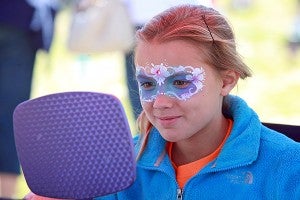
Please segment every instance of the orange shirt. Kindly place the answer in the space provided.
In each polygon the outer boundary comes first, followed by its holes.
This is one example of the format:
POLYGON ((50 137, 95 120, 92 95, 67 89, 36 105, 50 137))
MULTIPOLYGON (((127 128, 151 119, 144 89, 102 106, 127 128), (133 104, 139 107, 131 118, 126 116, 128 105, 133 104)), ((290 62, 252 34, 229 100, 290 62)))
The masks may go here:
POLYGON ((216 158, 219 154, 221 150, 221 149, 229 135, 231 131, 233 122, 231 119, 228 119, 229 123, 228 129, 226 133, 226 135, 222 142, 216 150, 210 154, 205 157, 190 163, 184 165, 176 166, 172 159, 172 151, 173 143, 168 143, 167 148, 168 154, 171 159, 173 167, 174 167, 176 174, 176 178, 180 188, 184 188, 183 187, 188 180, 197 173, 207 164, 216 158))

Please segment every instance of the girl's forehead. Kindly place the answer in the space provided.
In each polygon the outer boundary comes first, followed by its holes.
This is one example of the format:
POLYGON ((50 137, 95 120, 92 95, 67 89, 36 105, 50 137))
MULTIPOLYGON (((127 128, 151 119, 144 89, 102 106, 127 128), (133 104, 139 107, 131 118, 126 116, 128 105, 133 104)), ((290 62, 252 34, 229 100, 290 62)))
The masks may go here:
POLYGON ((169 65, 166 59, 163 59, 162 62, 156 62, 158 63, 154 62, 147 62, 139 64, 138 62, 137 66, 138 66, 150 68, 158 66, 171 67, 175 65, 169 65))
POLYGON ((142 42, 137 45, 135 51, 135 61, 137 65, 141 66, 145 66, 152 67, 153 65, 157 65, 162 64, 166 66, 176 66, 180 65, 191 66, 200 66, 204 64, 204 55, 195 46, 183 41, 179 41, 175 40, 176 41, 171 41, 163 43, 158 44, 156 43, 152 43, 142 42))
POLYGON ((197 67, 189 66, 181 66, 183 65, 175 66, 166 66, 162 63, 158 65, 152 64, 151 63, 151 67, 147 66, 136 66, 136 76, 138 77, 142 76, 157 77, 155 78, 159 77, 159 79, 170 77, 175 75, 192 74, 194 75, 199 74, 204 74, 204 70, 201 66, 197 67))
POLYGON ((194 65, 176 64, 170 64, 166 61, 164 62, 157 63, 147 62, 142 65, 141 66, 138 62, 136 65, 136 68, 142 68, 147 71, 147 70, 151 70, 155 69, 160 70, 168 70, 172 69, 176 71, 185 71, 187 72, 198 68, 202 68, 202 65, 194 65))

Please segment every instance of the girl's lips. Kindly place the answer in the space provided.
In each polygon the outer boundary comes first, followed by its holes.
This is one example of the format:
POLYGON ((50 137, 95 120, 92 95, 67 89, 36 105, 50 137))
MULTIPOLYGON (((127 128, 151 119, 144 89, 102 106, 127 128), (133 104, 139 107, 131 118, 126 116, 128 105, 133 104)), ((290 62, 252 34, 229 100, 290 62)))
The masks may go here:
POLYGON ((167 127, 174 125, 176 122, 180 117, 181 116, 168 116, 166 117, 157 117, 158 121, 162 126, 167 127))
POLYGON ((163 120, 171 120, 179 117, 175 116, 169 116, 167 117, 157 117, 158 119, 163 120))

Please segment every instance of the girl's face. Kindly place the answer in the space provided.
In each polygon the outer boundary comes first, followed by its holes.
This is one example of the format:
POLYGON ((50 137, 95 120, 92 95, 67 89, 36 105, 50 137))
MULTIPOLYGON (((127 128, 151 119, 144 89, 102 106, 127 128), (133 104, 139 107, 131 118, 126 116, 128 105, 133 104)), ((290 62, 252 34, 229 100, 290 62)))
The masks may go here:
POLYGON ((188 139, 194 136, 211 129, 222 117, 222 97, 228 94, 224 89, 223 82, 218 72, 215 71, 212 66, 207 65, 202 58, 200 51, 187 42, 177 40, 160 44, 140 42, 137 46, 135 56, 136 62, 137 80, 139 85, 141 102, 146 115, 152 124, 157 128, 164 139, 171 142, 176 142, 188 139))

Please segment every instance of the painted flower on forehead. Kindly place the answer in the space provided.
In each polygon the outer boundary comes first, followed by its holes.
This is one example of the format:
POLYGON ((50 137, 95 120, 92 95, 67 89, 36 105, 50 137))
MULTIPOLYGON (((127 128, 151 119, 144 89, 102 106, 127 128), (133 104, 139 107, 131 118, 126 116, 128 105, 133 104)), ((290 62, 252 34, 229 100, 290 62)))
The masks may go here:
POLYGON ((152 64, 153 66, 153 68, 151 68, 151 74, 153 74, 153 78, 156 80, 159 85, 163 84, 165 79, 165 78, 169 76, 169 73, 167 69, 163 64, 157 65, 152 64))

